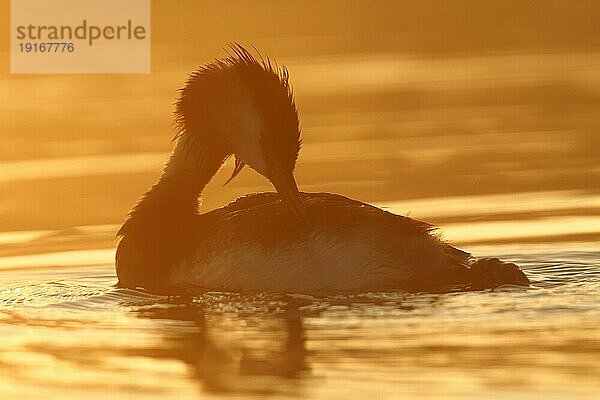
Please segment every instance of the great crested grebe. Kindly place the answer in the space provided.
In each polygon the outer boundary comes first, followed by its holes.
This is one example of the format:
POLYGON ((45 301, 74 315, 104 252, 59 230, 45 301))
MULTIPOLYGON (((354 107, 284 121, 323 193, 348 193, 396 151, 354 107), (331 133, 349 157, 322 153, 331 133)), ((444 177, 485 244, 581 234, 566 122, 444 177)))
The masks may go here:
POLYGON ((261 57, 257 59, 241 46, 234 46, 229 57, 208 64, 190 75, 176 103, 175 119, 179 129, 175 147, 157 183, 148 190, 133 209, 118 233, 119 241, 116 259, 116 269, 120 286, 162 291, 194 287, 205 290, 322 293, 397 289, 406 290, 435 290, 441 286, 457 284, 479 289, 508 284, 528 285, 529 281, 516 265, 493 259, 476 260, 469 254, 442 241, 433 233, 429 224, 387 212, 370 205, 329 193, 299 193, 293 173, 301 142, 298 116, 286 70, 261 57), (232 155, 236 161, 232 178, 247 164, 272 182, 278 193, 257 193, 240 198, 226 206, 203 214, 198 214, 198 196, 227 158, 232 155))

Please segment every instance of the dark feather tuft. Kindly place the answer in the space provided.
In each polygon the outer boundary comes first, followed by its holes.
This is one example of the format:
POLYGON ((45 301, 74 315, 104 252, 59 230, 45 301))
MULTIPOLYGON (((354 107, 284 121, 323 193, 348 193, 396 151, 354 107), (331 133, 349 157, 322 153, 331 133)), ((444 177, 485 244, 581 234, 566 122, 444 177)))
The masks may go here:
POLYGON ((225 104, 222 98, 225 86, 233 79, 241 79, 251 94, 257 109, 261 114, 264 127, 261 133, 261 140, 265 153, 276 155, 282 167, 293 170, 300 148, 300 133, 298 113, 289 82, 289 71, 284 67, 261 55, 255 48, 256 57, 240 44, 232 43, 226 51, 228 56, 201 67, 189 76, 176 102, 174 115, 175 139, 186 137, 185 145, 189 148, 191 153, 206 145, 215 146, 223 145, 210 129, 211 122, 219 111, 215 104, 225 104))

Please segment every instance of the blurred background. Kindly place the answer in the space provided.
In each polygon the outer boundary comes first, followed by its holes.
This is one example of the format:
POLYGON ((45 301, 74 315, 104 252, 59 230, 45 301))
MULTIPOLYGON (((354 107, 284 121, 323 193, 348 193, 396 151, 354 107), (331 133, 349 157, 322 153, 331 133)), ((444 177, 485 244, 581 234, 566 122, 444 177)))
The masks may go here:
MULTIPOLYGON (((0 338, 0 398, 57 399, 94 399, 112 397, 151 399, 244 398, 338 399, 343 398, 493 398, 596 399, 600 383, 600 246, 600 1, 368 0, 254 1, 161 0, 152 2, 152 74, 145 75, 26 75, 9 73, 9 0, 0 0, 0 338), (192 298, 157 296, 143 291, 114 288, 115 232, 144 190, 156 181, 171 148, 173 103, 189 72, 226 54, 224 49, 231 41, 251 46, 288 67, 300 112, 304 142, 295 174, 301 190, 335 192, 440 225, 445 238, 478 256, 495 256, 519 265, 533 282, 530 288, 503 287, 492 291, 441 294, 371 293, 320 299, 302 295, 202 293, 192 298)), ((203 193, 203 211, 223 205, 242 194, 272 189, 267 181, 248 168, 226 187, 222 186, 234 167, 229 163, 203 193)))
MULTIPOLYGON (((564 233, 598 237, 600 162, 600 4, 596 1, 386 1, 340 1, 274 2, 235 0, 226 1, 152 1, 152 74, 146 75, 29 75, 9 73, 9 0, 1 0, 0 16, 3 26, 0 45, 0 232, 119 224, 144 190, 156 180, 171 147, 173 103, 189 72, 210 61, 224 56, 227 43, 236 42, 253 47, 288 67, 300 112, 304 144, 297 167, 297 179, 301 190, 334 192, 440 223, 449 222, 449 212, 436 212, 435 207, 455 207, 478 212, 461 212, 460 220, 501 221, 510 218, 584 216, 597 228, 564 233), (500 213, 506 203, 513 205, 500 213)), ((224 204, 241 194, 272 189, 264 179, 248 169, 228 186, 222 187, 233 165, 225 166, 202 197, 205 211, 224 204)))

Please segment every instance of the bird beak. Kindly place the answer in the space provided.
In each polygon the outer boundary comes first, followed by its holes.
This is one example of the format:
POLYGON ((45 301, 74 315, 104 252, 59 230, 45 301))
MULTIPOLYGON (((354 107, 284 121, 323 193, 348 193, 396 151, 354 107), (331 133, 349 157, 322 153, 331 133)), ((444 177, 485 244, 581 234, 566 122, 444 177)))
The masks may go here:
POLYGON ((284 171, 275 163, 271 163, 270 172, 270 179, 275 188, 289 208, 293 214, 303 225, 308 226, 310 223, 309 216, 303 201, 298 190, 292 171, 284 171))

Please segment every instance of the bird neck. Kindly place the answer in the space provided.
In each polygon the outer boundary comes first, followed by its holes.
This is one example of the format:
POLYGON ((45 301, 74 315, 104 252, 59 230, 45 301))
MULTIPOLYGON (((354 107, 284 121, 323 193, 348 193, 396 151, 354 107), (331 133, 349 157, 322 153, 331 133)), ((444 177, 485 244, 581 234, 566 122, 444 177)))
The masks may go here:
POLYGON ((118 232, 119 242, 116 259, 116 270, 120 283, 126 286, 139 285, 149 288, 159 286, 164 283, 169 273, 169 268, 193 245, 198 229, 195 216, 198 210, 198 198, 204 188, 218 170, 225 158, 213 153, 195 153, 193 163, 186 158, 181 158, 181 148, 176 148, 157 183, 148 189, 130 213, 126 221, 118 232))
POLYGON ((141 230, 141 234, 146 234, 150 231, 163 232, 173 227, 179 228, 192 222, 190 216, 198 212, 198 198, 203 190, 223 163, 226 156, 205 150, 188 152, 183 143, 179 140, 157 183, 150 187, 130 213, 128 218, 118 234, 123 235, 141 230))

